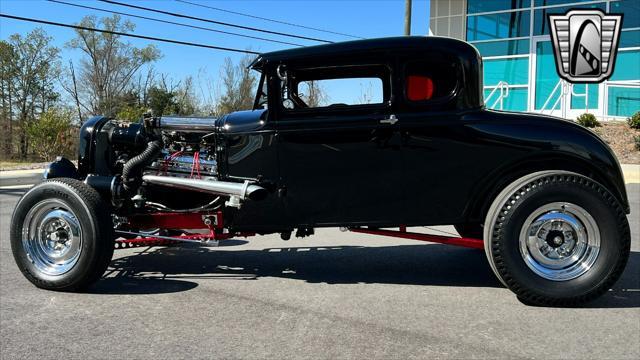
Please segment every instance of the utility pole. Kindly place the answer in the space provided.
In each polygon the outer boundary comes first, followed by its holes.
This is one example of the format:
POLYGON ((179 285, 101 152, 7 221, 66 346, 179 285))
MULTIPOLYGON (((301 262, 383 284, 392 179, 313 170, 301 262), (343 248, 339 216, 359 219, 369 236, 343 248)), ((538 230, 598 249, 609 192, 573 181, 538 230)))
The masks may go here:
POLYGON ((412 0, 405 0, 405 12, 404 31, 404 35, 409 36, 411 31, 411 18, 412 4, 412 0))

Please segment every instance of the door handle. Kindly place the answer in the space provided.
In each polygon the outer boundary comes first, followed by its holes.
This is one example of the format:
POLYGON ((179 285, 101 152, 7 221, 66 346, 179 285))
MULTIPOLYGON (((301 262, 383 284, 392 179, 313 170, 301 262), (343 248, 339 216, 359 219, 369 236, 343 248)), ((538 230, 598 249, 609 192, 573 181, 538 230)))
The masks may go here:
POLYGON ((381 119, 379 122, 382 124, 386 124, 393 125, 398 122, 399 119, 394 115, 393 114, 388 117, 390 118, 381 119))

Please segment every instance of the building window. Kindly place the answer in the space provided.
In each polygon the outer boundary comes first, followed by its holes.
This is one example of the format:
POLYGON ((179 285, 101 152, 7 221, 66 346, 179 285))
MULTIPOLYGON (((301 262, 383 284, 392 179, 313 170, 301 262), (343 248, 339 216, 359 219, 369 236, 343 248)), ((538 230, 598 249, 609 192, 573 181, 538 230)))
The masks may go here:
POLYGON ((573 84, 573 93, 578 94, 585 94, 585 96, 571 96, 571 109, 578 110, 586 109, 591 110, 598 108, 598 84, 588 84, 588 94, 587 91, 586 84, 573 84), (588 99, 588 106, 586 106, 585 101, 586 96, 588 99))
POLYGON ((569 3, 578 3, 582 2, 593 1, 594 0, 534 0, 534 6, 537 7, 544 6, 561 5, 569 3))
POLYGON ((495 94, 490 97, 490 96, 494 88, 486 88, 484 91, 484 97, 487 102, 487 106, 494 109, 513 111, 527 111, 528 95, 528 87, 516 88, 510 88, 509 89, 508 95, 501 100, 495 94))
POLYGON ((530 7, 531 0, 467 0, 467 10, 468 14, 473 14, 478 13, 498 11, 513 9, 517 9, 526 8, 530 7))
POLYGON ((533 109, 540 110, 559 109, 559 98, 561 93, 557 87, 560 79, 557 73, 556 68, 552 45, 550 41, 545 41, 536 43, 536 58, 535 71, 535 96, 533 109))
POLYGON ((467 16, 467 41, 496 39, 529 36, 530 11, 518 11, 514 12, 467 16))
MULTIPOLYGON (((603 3, 587 4, 577 6, 575 5, 560 7, 538 9, 534 11, 534 18, 533 35, 548 35, 549 31, 548 14, 564 14, 568 11, 572 9, 599 9, 605 12, 606 8, 606 3, 602 2, 603 3)), ((626 20, 626 14, 625 16, 625 22, 626 20)))
POLYGON ((473 44, 478 50, 483 57, 513 55, 529 54, 529 39, 523 39, 521 40, 504 40, 474 43, 473 44))
POLYGON ((439 36, 446 36, 460 39, 464 39, 465 13, 465 0, 431 0, 430 24, 430 28, 433 34, 439 36))
POLYGON ((608 86, 608 94, 607 115, 612 116, 622 116, 627 117, 632 115, 640 109, 640 88, 635 87, 613 86, 608 86))
POLYGON ((528 69, 529 57, 521 57, 519 58, 493 59, 484 61, 484 86, 495 86, 501 81, 508 83, 510 85, 528 85, 528 69))
POLYGON ((624 20, 623 18, 622 28, 633 28, 640 27, 640 1, 636 0, 623 0, 621 1, 611 2, 610 7, 610 13, 624 13, 624 20))
POLYGON ((632 80, 636 80, 640 79, 640 50, 634 50, 632 51, 618 51, 617 58, 615 64, 614 71, 611 77, 611 81, 632 80))
POLYGON ((619 49, 620 48, 632 47, 636 47, 640 46, 640 30, 631 30, 629 31, 622 31, 620 35, 619 49))

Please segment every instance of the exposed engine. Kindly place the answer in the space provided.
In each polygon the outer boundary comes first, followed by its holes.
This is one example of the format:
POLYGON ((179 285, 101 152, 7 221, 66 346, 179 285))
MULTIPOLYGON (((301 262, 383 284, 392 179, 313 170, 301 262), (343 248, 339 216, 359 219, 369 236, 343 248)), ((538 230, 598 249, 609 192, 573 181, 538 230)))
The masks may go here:
POLYGON ((187 178, 210 179, 215 179, 217 168, 216 162, 213 155, 211 155, 206 151, 197 151, 185 154, 184 150, 180 150, 173 152, 163 150, 162 157, 157 159, 144 171, 143 175, 163 175, 187 178))
POLYGON ((266 190, 254 182, 220 181, 218 159, 224 155, 224 147, 216 147, 216 118, 196 118, 164 117, 160 118, 146 118, 137 124, 102 118, 92 118, 82 127, 78 170, 62 161, 52 164, 49 171, 53 177, 58 177, 60 172, 73 171, 76 178, 80 178, 109 198, 116 209, 122 213, 140 212, 144 209, 181 212, 217 209, 224 207, 239 208, 245 199, 258 199, 265 195, 266 190))
POLYGON ((164 175, 187 178, 206 179, 215 179, 217 171, 214 146, 215 142, 215 118, 194 118, 166 117, 156 119, 153 124, 159 131, 163 141, 163 149, 159 157, 154 160, 144 171, 144 175, 164 175))

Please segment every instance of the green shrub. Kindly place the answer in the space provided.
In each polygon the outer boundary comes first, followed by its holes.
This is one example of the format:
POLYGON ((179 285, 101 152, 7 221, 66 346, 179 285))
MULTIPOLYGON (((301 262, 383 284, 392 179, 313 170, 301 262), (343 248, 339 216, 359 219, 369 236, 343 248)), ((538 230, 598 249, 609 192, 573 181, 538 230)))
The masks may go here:
POLYGON ((66 155, 73 146, 76 135, 71 133, 73 129, 72 122, 72 111, 53 107, 42 113, 39 119, 31 121, 27 124, 26 131, 29 137, 30 144, 41 161, 52 161, 58 155, 66 155))
POLYGON ((636 150, 640 151, 640 135, 636 135, 635 137, 634 135, 634 141, 636 150))
POLYGON ((120 109, 116 116, 117 120, 124 120, 132 122, 136 122, 142 119, 147 110, 146 108, 140 105, 126 105, 120 109))
POLYGON ((627 122, 630 127, 634 129, 639 129, 640 131, 640 111, 637 112, 627 119, 627 122))
POLYGON ((600 127, 602 126, 600 123, 593 114, 589 113, 585 113, 577 117, 577 123, 585 127, 590 128, 600 127))

